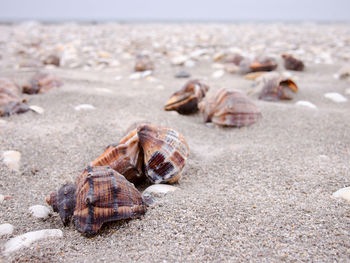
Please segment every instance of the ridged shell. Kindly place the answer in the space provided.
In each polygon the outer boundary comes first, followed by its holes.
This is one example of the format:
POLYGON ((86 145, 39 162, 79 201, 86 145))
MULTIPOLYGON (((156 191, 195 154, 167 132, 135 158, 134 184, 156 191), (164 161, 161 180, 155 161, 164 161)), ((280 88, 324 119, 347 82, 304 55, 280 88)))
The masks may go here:
POLYGON ((23 93, 29 94, 33 94, 42 93, 52 89, 57 88, 63 85, 62 81, 60 80, 55 76, 51 74, 40 72, 33 76, 29 83, 23 86, 23 93))
POLYGON ((204 118, 205 122, 212 122, 218 125, 225 126, 232 126, 237 127, 248 126, 256 122, 261 116, 261 111, 257 107, 246 95, 239 91, 235 90, 230 91, 225 89, 220 89, 213 97, 208 100, 204 101, 199 104, 200 111, 204 114, 204 118))
POLYGON ((21 113, 25 112, 29 110, 29 108, 25 103, 24 105, 24 100, 20 98, 21 91, 14 81, 4 78, 0 78, 0 116, 7 116, 11 115, 15 113, 21 113))
POLYGON ((152 70, 154 69, 154 65, 149 56, 147 55, 139 55, 136 57, 135 66, 135 71, 141 71, 152 70))
POLYGON ((145 173, 149 180, 154 183, 174 183, 178 181, 181 176, 181 173, 185 165, 189 152, 189 148, 183 136, 174 130, 169 128, 158 127, 150 125, 143 125, 137 128, 137 133, 139 137, 140 144, 143 149, 144 155, 144 167, 145 173))
POLYGON ((146 212, 146 206, 142 199, 141 193, 135 188, 133 184, 127 181, 124 176, 121 175, 109 167, 103 166, 101 167, 89 167, 76 179, 76 204, 74 212, 74 220, 76 229, 81 232, 90 235, 96 234, 103 224, 110 221, 114 221, 123 219, 138 218, 146 212))
POLYGON ((291 55, 287 54, 283 54, 282 57, 284 61, 284 67, 289 70, 299 71, 303 71, 304 67, 304 63, 300 60, 295 58, 291 55))
POLYGON ((290 79, 283 79, 279 77, 274 77, 276 78, 271 78, 266 80, 266 81, 263 85, 261 92, 259 96, 259 99, 268 101, 289 100, 293 98, 292 94, 297 92, 298 88, 296 84, 290 79))
POLYGON ((260 58, 256 59, 253 61, 247 58, 243 59, 240 63, 239 65, 241 73, 245 73, 244 74, 251 72, 268 71, 272 71, 276 69, 278 65, 276 60, 275 59, 266 57, 267 58, 260 58))
POLYGON ((136 184, 145 178, 142 172, 143 159, 143 155, 142 148, 139 147, 139 140, 136 129, 134 129, 122 139, 121 139, 119 143, 113 144, 108 146, 103 154, 90 163, 91 166, 109 166, 124 176, 129 181, 136 184))
POLYGON ((172 95, 163 108, 167 111, 175 110, 181 114, 189 114, 198 111, 198 104, 204 97, 209 88, 208 86, 204 84, 197 80, 192 80, 187 82, 183 88, 172 95))

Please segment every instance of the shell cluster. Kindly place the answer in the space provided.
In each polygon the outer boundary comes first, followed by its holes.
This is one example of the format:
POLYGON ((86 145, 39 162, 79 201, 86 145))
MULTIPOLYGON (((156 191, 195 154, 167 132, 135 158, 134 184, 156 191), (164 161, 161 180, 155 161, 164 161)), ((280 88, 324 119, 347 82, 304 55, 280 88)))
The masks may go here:
POLYGON ((125 137, 121 139, 119 143, 108 146, 104 153, 99 157, 89 164, 92 166, 108 165, 126 177, 130 181, 134 183, 141 181, 146 177, 153 183, 174 183, 178 181, 181 176, 181 173, 185 165, 189 152, 189 148, 183 136, 175 130, 168 128, 155 126, 148 124, 143 124, 129 132, 125 137))
POLYGON ((174 110, 182 114, 188 114, 193 113, 198 111, 198 103, 202 101, 210 87, 197 80, 191 80, 186 83, 182 89, 174 93, 167 102, 164 106, 165 111, 170 111, 174 110))
POLYGON ((21 90, 17 84, 13 81, 10 79, 4 78, 0 78, 0 116, 7 116, 18 113, 23 113, 29 110, 28 104, 24 104, 25 100, 21 99, 20 94, 21 94, 21 90))
POLYGON ((248 126, 256 122, 261 116, 261 112, 259 108, 242 92, 237 90, 233 90, 221 89, 212 97, 200 103, 199 106, 200 111, 203 113, 205 122, 212 122, 218 125, 225 126, 232 126, 237 127, 248 126))
POLYGON ((65 184, 56 192, 51 193, 46 199, 47 203, 58 213, 64 225, 68 225, 72 217, 77 230, 88 235, 95 235, 105 222, 123 219, 137 218, 145 213, 147 200, 143 200, 141 193, 133 185, 147 177, 152 183, 173 183, 179 180, 189 154, 189 147, 181 134, 170 128, 158 127, 148 124, 141 124, 131 131, 116 144, 109 145, 102 155, 93 161, 76 179, 74 184, 65 184))
POLYGON ((59 213, 61 219, 64 225, 68 225, 73 216, 75 227, 78 231, 90 235, 95 235, 105 222, 123 219, 136 218, 142 216, 146 211, 146 205, 143 200, 140 192, 135 188, 133 184, 129 182, 120 174, 111 168, 106 166, 94 167, 89 166, 81 175, 77 177, 75 184, 65 184, 56 192, 50 194, 46 199, 47 203, 52 207, 54 211, 59 213))

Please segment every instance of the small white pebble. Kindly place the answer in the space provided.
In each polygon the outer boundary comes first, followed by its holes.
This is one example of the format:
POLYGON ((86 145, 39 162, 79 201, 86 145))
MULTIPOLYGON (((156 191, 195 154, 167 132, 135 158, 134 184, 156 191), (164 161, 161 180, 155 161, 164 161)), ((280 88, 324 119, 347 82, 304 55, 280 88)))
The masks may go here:
POLYGON ((296 104, 296 106, 300 106, 305 107, 312 109, 317 109, 317 106, 312 103, 308 101, 297 101, 296 104))
POLYGON ((287 71, 284 71, 282 74, 283 77, 288 78, 292 78, 292 73, 287 71))
POLYGON ((123 77, 119 75, 114 78, 117 82, 118 81, 122 79, 122 78, 123 77))
POLYGON ((184 64, 188 59, 188 57, 184 56, 179 56, 172 58, 171 63, 171 64, 176 65, 184 65, 184 64))
POLYGON ((220 78, 224 75, 225 71, 223 70, 218 70, 214 72, 213 71, 212 78, 216 78, 216 79, 220 78))
POLYGON ((212 66, 213 69, 224 69, 225 67, 225 65, 220 63, 213 63, 212 66))
POLYGON ((45 206, 41 205, 34 205, 29 208, 29 210, 32 215, 33 216, 37 218, 46 219, 49 217, 50 213, 51 213, 49 208, 45 206))
POLYGON ((337 198, 341 198, 347 201, 350 201, 350 187, 347 187, 340 189, 337 191, 333 193, 333 197, 337 198))
POLYGON ((14 229, 13 225, 6 223, 5 224, 1 224, 0 227, 0 236, 5 235, 9 235, 13 233, 14 229))
POLYGON ((347 100, 347 98, 346 98, 342 95, 338 93, 334 92, 329 92, 331 93, 326 93, 325 92, 324 97, 334 102, 339 103, 346 102, 347 100))
POLYGON ((345 91, 346 96, 347 95, 350 95, 350 88, 347 88, 345 91))
POLYGON ((81 104, 76 106, 73 108, 77 111, 84 110, 94 110, 95 108, 93 105, 89 104, 81 104))
POLYGON ((42 230, 36 231, 26 233, 15 237, 10 239, 5 245, 4 247, 5 247, 4 253, 7 255, 20 249, 24 247, 29 247, 32 243, 43 239, 50 238, 62 238, 63 236, 63 232, 59 229, 46 229, 42 230))
POLYGON ((18 172, 20 167, 21 152, 15 151, 9 150, 11 151, 7 151, 3 152, 2 157, 3 155, 3 161, 8 168, 10 169, 18 172))
POLYGON ((333 74, 333 78, 336 79, 340 79, 340 78, 339 74, 333 74))
POLYGON ((44 113, 44 109, 42 107, 34 105, 29 106, 29 108, 34 112, 39 114, 43 114, 44 113))
POLYGON ((196 64, 195 61, 191 60, 187 60, 186 62, 185 60, 184 66, 188 68, 193 68, 195 65, 196 64))

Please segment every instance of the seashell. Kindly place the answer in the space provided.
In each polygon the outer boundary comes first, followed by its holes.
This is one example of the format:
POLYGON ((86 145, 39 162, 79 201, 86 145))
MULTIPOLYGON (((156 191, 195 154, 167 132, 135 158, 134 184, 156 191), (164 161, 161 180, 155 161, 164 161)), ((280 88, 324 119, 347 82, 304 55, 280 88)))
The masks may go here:
POLYGON ((346 65, 339 69, 340 70, 336 73, 338 74, 334 74, 338 77, 337 78, 341 79, 345 79, 350 77, 350 65, 346 65))
POLYGON ((261 79, 259 80, 261 85, 261 91, 259 95, 259 99, 269 101, 287 100, 291 100, 293 97, 293 93, 295 93, 299 90, 295 82, 288 78, 283 78, 276 74, 268 73, 270 74, 263 75, 261 79))
POLYGON ((63 233, 61 230, 57 229, 44 229, 42 230, 34 231, 23 234, 10 239, 5 245, 4 248, 5 248, 4 253, 6 255, 16 251, 25 247, 29 247, 32 243, 43 239, 50 238, 59 238, 63 237, 63 233))
POLYGON ((198 103, 204 98, 206 93, 209 89, 209 87, 197 80, 192 80, 187 82, 183 88, 172 95, 163 108, 167 111, 175 110, 181 114, 189 114, 198 111, 198 103))
POLYGON ((57 193, 51 193, 46 199, 47 203, 52 206, 53 210, 59 214, 64 225, 68 225, 73 215, 75 227, 78 231, 88 235, 92 235, 96 234, 103 224, 107 222, 125 219, 136 218, 142 216, 146 211, 146 206, 139 191, 119 173, 107 166, 93 167, 88 166, 81 175, 77 177, 75 184, 66 184, 61 187, 57 193))
POLYGON ((304 67, 304 63, 300 60, 295 58, 291 55, 287 54, 282 54, 282 57, 284 61, 284 67, 289 70, 299 71, 303 71, 304 67))
POLYGON ((35 205, 30 207, 29 206, 29 210, 32 215, 37 218, 46 219, 48 218, 50 214, 50 210, 45 206, 39 205, 35 205))
POLYGON ((57 88, 63 85, 62 81, 53 75, 48 73, 38 72, 40 73, 35 74, 30 81, 30 83, 24 85, 23 88, 23 93, 29 94, 33 94, 42 93, 52 89, 57 88))
POLYGON ((344 187, 346 188, 342 188, 333 193, 332 196, 336 198, 340 198, 346 200, 346 201, 350 201, 350 187, 344 187))
POLYGON ((239 65, 244 58, 242 55, 236 54, 228 54, 225 59, 226 64, 227 63, 231 63, 237 66, 239 65))
POLYGON ((136 58, 135 67, 135 71, 153 71, 154 69, 154 65, 149 56, 147 55, 138 55, 136 58))
POLYGON ((142 196, 143 200, 148 204, 146 205, 151 205, 155 202, 155 198, 164 196, 170 192, 173 192, 179 189, 180 188, 171 185, 163 184, 155 184, 157 185, 152 185, 148 187, 143 191, 142 196))
POLYGON ((109 166, 113 169, 121 174, 129 181, 136 184, 146 178, 142 172, 143 160, 143 153, 139 146, 139 140, 136 128, 134 128, 123 138, 118 143, 109 145, 103 154, 90 163, 91 166, 109 166))
POLYGON ((8 223, 4 223, 6 224, 1 224, 0 227, 0 236, 5 235, 10 235, 12 234, 14 230, 14 226, 8 223))
POLYGON ((317 107, 317 106, 312 103, 308 101, 297 101, 296 104, 298 106, 306 107, 311 109, 315 109, 316 111, 317 107))
POLYGON ((58 56, 54 55, 50 55, 44 59, 43 63, 46 65, 54 65, 58 67, 59 67, 60 63, 60 58, 58 56))
POLYGON ((158 127, 148 124, 137 127, 137 134, 139 138, 139 142, 144 154, 144 172, 148 179, 153 183, 174 183, 179 180, 189 154, 189 148, 183 136, 174 130, 169 128, 158 127))
POLYGON ((248 126, 256 122, 261 116, 261 112, 253 102, 243 93, 239 91, 235 90, 230 91, 225 89, 220 89, 214 96, 200 103, 199 106, 200 111, 204 114, 204 122, 212 122, 218 125, 225 126, 232 126, 237 127, 248 126))
POLYGON ((239 68, 240 68, 240 72, 244 74, 251 72, 268 71, 272 71, 276 69, 278 65, 275 59, 266 57, 267 58, 262 58, 256 59, 253 61, 249 60, 251 59, 246 58, 240 61, 239 68))
POLYGON ((32 106, 29 106, 29 109, 38 114, 42 114, 44 113, 44 109, 42 107, 34 105, 30 105, 32 106))
POLYGON ((0 116, 9 116, 16 113, 23 113, 29 110, 29 107, 23 102, 26 101, 20 98, 21 91, 19 87, 15 82, 10 79, 4 78, 0 78, 0 116))

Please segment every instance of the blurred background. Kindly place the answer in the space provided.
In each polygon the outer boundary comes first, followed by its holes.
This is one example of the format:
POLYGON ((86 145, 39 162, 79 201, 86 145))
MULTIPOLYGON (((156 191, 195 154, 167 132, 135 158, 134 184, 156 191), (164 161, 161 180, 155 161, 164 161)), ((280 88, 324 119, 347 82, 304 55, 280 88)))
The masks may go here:
POLYGON ((5 22, 10 21, 37 20, 49 22, 66 21, 74 20, 75 21, 205 21, 209 22, 248 21, 309 21, 332 22, 350 21, 350 0, 321 0, 317 1, 313 0, 266 0, 262 1, 256 0, 217 0, 213 1, 189 0, 166 1, 160 0, 150 0, 146 1, 142 0, 119 1, 109 0, 63 0, 59 1, 39 0, 0 0, 0 21, 5 22))

